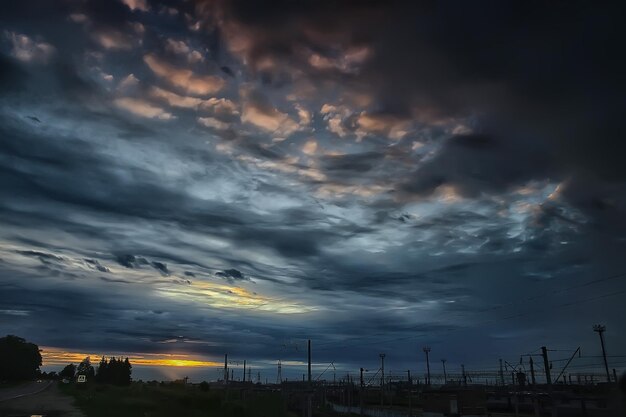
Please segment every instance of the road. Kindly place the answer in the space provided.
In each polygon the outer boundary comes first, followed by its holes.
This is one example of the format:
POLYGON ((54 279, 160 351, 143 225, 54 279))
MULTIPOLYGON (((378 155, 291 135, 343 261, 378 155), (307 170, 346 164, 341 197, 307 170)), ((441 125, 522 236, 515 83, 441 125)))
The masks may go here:
POLYGON ((40 383, 35 382, 23 384, 15 387, 0 389, 0 416, 5 415, 37 415, 67 417, 85 417, 74 405, 74 399, 64 394, 60 391, 56 382, 45 381, 40 383))
POLYGON ((44 381, 40 382, 31 382, 12 387, 0 389, 0 402, 6 401, 23 397, 36 394, 43 391, 51 386, 53 382, 51 381, 44 381))

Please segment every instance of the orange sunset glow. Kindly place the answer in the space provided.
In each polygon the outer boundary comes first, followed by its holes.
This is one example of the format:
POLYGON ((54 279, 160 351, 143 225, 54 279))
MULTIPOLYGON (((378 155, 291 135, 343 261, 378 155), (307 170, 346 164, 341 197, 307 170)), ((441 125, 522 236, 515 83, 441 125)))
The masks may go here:
POLYGON ((165 354, 136 353, 119 355, 117 354, 69 351, 64 350, 52 347, 43 347, 41 352, 44 365, 65 365, 69 363, 80 363, 84 358, 89 356, 93 362, 97 362, 102 356, 109 357, 128 356, 133 366, 151 366, 174 367, 215 367, 223 365, 217 362, 204 360, 198 357, 190 355, 173 353, 165 354))

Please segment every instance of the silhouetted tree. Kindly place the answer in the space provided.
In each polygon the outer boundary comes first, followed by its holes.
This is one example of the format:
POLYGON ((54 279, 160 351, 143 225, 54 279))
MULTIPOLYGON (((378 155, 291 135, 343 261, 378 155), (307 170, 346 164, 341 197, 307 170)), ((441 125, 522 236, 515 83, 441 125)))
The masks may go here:
POLYGON ((63 368, 59 374, 60 377, 64 379, 73 379, 75 375, 76 370, 76 366, 73 364, 69 364, 63 368))
POLYGON ((95 374, 93 366, 92 366, 90 361, 90 357, 86 357, 78 366, 76 370, 76 375, 84 375, 86 376, 88 380, 94 377, 95 374))
POLYGON ((96 381, 101 382, 107 382, 108 376, 108 363, 103 355, 99 364, 96 374, 96 381))
POLYGON ((124 371, 123 375, 124 377, 123 379, 124 385, 128 385, 131 383, 132 377, 131 379, 132 370, 132 366, 128 358, 129 357, 126 357, 124 363, 123 369, 124 371))
POLYGON ((116 385, 129 385, 131 381, 132 366, 128 358, 124 360, 112 357, 107 361, 103 356, 100 362, 96 375, 96 381, 103 383, 108 383, 116 385))
POLYGON ((42 358, 38 346, 28 342, 24 339, 13 335, 8 335, 0 339, 0 380, 7 380, 14 381, 34 379, 38 375, 39 369, 42 363, 42 358))
POLYGON ((205 391, 209 391, 210 387, 209 383, 205 381, 203 381, 199 384, 200 390, 207 392, 205 391))

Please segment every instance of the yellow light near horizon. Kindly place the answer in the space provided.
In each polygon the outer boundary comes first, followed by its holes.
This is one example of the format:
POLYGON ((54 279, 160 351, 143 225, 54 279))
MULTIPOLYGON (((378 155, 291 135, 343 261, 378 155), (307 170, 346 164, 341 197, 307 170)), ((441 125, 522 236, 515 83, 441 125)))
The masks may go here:
POLYGON ((44 365, 66 365, 70 363, 78 364, 86 357, 91 357, 92 365, 96 366, 102 356, 107 358, 112 357, 128 357, 133 366, 151 366, 174 367, 218 367, 223 366, 221 362, 208 361, 186 354, 147 354, 141 353, 119 354, 87 353, 81 352, 65 351, 61 349, 52 347, 42 347, 41 352, 44 365))
POLYGON ((252 310, 282 314, 298 314, 316 311, 316 307, 303 305, 295 302, 290 302, 284 299, 266 297, 250 291, 242 287, 199 281, 197 281, 185 286, 164 286, 157 288, 157 293, 163 296, 179 299, 185 299, 210 306, 216 308, 231 309, 252 310))
POLYGON ((210 367, 221 366, 221 364, 215 362, 211 362, 194 360, 174 359, 170 360, 166 359, 161 360, 156 360, 150 361, 150 365, 159 366, 187 367, 210 367))

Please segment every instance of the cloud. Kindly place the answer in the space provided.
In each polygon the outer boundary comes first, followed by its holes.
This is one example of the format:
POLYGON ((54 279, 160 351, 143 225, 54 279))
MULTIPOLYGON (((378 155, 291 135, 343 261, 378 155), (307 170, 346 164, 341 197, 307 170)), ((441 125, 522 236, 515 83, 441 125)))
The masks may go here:
POLYGON ((229 128, 230 124, 220 119, 229 119, 238 114, 237 106, 231 101, 226 99, 220 98, 201 99, 196 97, 188 96, 182 96, 172 92, 156 87, 152 87, 149 91, 151 97, 167 102, 170 106, 195 110, 204 113, 208 112, 213 113, 214 117, 205 116, 196 118, 199 123, 207 127, 211 127, 220 130, 225 130, 229 128))
POLYGON ((277 138, 284 139, 300 129, 300 125, 286 114, 281 112, 269 103, 265 98, 260 95, 255 93, 250 93, 244 101, 242 108, 241 121, 245 123, 249 123, 267 132, 272 134, 277 138))
POLYGON ((187 58, 189 62, 193 64, 197 63, 204 62, 205 59, 202 53, 196 50, 192 50, 188 55, 187 58))
POLYGON ((174 86, 179 88, 189 94, 204 96, 215 93, 221 90, 225 83, 221 78, 215 76, 201 75, 195 75, 192 70, 186 69, 178 68, 163 61, 152 54, 148 54, 144 56, 144 61, 153 72, 158 76, 164 79, 174 86))
POLYGON ((151 96, 156 98, 165 100, 169 105, 176 107, 192 109, 196 109, 200 106, 207 102, 206 100, 195 97, 187 96, 182 96, 172 92, 163 89, 158 87, 151 87, 150 92, 151 96))
POLYGON ((27 86, 26 81, 28 79, 27 74, 23 68, 13 59, 0 53, 0 91, 18 91, 25 88, 27 86))
POLYGON ((166 51, 169 51, 176 54, 186 54, 190 52, 190 49, 185 42, 172 39, 168 38, 165 42, 165 47, 166 51))
POLYGON ((129 74, 120 81, 118 85, 118 90, 127 92, 128 91, 132 90, 139 85, 139 79, 132 73, 130 74, 129 74))
POLYGON ((167 265, 164 263, 156 261, 152 261, 154 262, 151 262, 151 266, 157 270, 164 276, 168 276, 170 275, 170 271, 168 269, 167 265))
POLYGON ((119 30, 109 29, 100 29, 93 32, 91 35, 94 40, 104 48, 108 50, 131 50, 134 45, 134 39, 128 35, 119 30))
POLYGON ((368 114, 364 112, 359 115, 356 121, 358 128, 356 132, 357 136, 362 137, 369 134, 382 134, 394 140, 402 139, 405 136, 411 131, 411 120, 407 119, 403 120, 393 116, 384 115, 368 114))
POLYGON ((174 54, 184 55, 190 63, 198 63, 204 61, 204 57, 198 50, 193 50, 183 41, 176 40, 169 38, 165 42, 165 50, 170 52, 174 54))
POLYGON ((227 116, 232 115, 239 115, 238 105, 234 102, 228 99, 222 98, 210 98, 203 102, 203 107, 208 109, 212 109, 217 115, 227 116))
POLYGON ((443 145, 432 158, 418 167, 409 180, 402 185, 403 190, 427 196, 442 185, 452 185, 464 196, 476 196, 484 192, 498 193, 506 191, 514 186, 521 186, 534 179, 550 177, 558 173, 550 162, 551 156, 547 149, 542 150, 540 146, 530 147, 517 143, 486 135, 473 134, 453 136, 446 140, 443 145), (526 170, 529 163, 534 170, 526 170))
POLYGON ((225 130, 229 128, 230 126, 229 124, 212 117, 199 117, 197 120, 201 125, 219 130, 225 130))
POLYGON ((219 271, 215 273, 216 276, 224 279, 232 283, 236 281, 239 281, 248 280, 250 279, 242 274, 239 270, 235 269, 228 269, 223 271, 219 271))
POLYGON ((18 250, 17 253, 24 256, 35 257, 41 260, 42 262, 50 260, 54 261, 63 262, 66 260, 62 257, 48 253, 37 251, 29 250, 23 251, 25 250, 18 250))
POLYGON ((305 126, 310 124, 312 119, 311 113, 305 108, 302 106, 298 104, 295 105, 296 109, 298 113, 299 118, 299 122, 301 125, 305 125, 305 126))
POLYGON ((122 266, 129 268, 139 268, 143 265, 147 265, 148 261, 144 258, 128 254, 117 254, 116 257, 116 261, 122 266))
POLYGON ((126 97, 122 98, 114 99, 114 104, 121 109, 126 110, 136 115, 143 117, 152 119, 169 120, 176 118, 173 114, 166 111, 162 108, 156 106, 144 100, 126 97))
POLYGON ((541 16, 532 16, 532 31, 526 32, 527 12, 514 5, 501 4, 493 10, 493 17, 482 15, 467 5, 436 9, 415 3, 345 3, 338 7, 332 2, 303 2, 293 6, 245 7, 237 2, 219 1, 214 4, 224 19, 214 19, 207 9, 201 13, 203 19, 220 26, 226 35, 229 48, 247 68, 270 81, 287 79, 294 84, 310 83, 321 89, 327 84, 344 90, 343 98, 368 96, 373 109, 356 109, 350 113, 359 116, 357 121, 338 112, 324 112, 329 130, 343 138, 352 133, 385 135, 397 141, 414 133, 414 126, 407 127, 402 121, 410 119, 437 129, 453 120, 472 121, 472 129, 454 134, 477 132, 548 151, 553 157, 552 165, 567 166, 567 170, 586 178, 590 172, 599 172, 605 179, 626 178, 618 159, 605 154, 618 155, 624 146, 612 139, 624 131, 615 110, 623 104, 623 95, 615 85, 621 85, 617 71, 611 71, 613 57, 604 51, 620 47, 606 22, 617 23, 610 8, 591 13, 583 7, 575 7, 564 20, 559 6, 549 5, 543 8, 541 16), (341 59, 353 60, 359 70, 339 75, 334 69, 346 68, 341 59), (582 49, 556 47, 578 44, 583 32, 590 34, 582 49), (503 36, 501 42, 486 45, 483 40, 498 32, 503 36), (532 63, 546 59, 550 62, 540 70, 532 63), (551 21, 562 21, 562 29, 555 33, 551 21), (290 36, 296 26, 302 36, 290 36), (275 25, 277 21, 291 22, 287 25, 275 25), (581 64, 580 56, 590 57, 581 64), (437 27, 449 28, 444 34, 437 27), (597 91, 591 98, 587 91, 597 91), (464 36, 461 48, 458 40, 464 36), (593 111, 604 107, 604 112, 593 111), (575 122, 586 118, 586 123, 575 122))
POLYGON ((326 103, 321 107, 320 112, 327 123, 328 129, 330 132, 334 133, 340 137, 344 137, 349 134, 352 129, 346 123, 347 119, 352 113, 347 107, 340 105, 338 106, 326 103))
POLYGON ((315 140, 311 139, 306 142, 302 149, 302 152, 308 155, 312 155, 316 153, 318 146, 317 142, 315 140))
POLYGON ((337 70, 346 73, 351 73, 358 72, 359 67, 366 61, 371 53, 370 49, 364 46, 360 47, 355 47, 347 51, 338 52, 337 57, 332 57, 326 56, 313 52, 307 51, 305 55, 308 55, 308 63, 317 70, 337 70))
POLYGON ((129 7, 131 11, 139 10, 145 12, 149 11, 150 9, 146 0, 120 0, 122 3, 129 7))
POLYGON ((12 56, 21 61, 26 62, 46 63, 55 52, 56 50, 54 46, 48 43, 41 41, 36 41, 25 35, 13 32, 5 31, 4 34, 7 39, 11 42, 12 47, 11 52, 12 56))
POLYGON ((98 271, 107 273, 111 272, 109 268, 101 264, 98 260, 94 259, 90 259, 86 258, 85 260, 84 258, 85 263, 90 267, 98 271))

